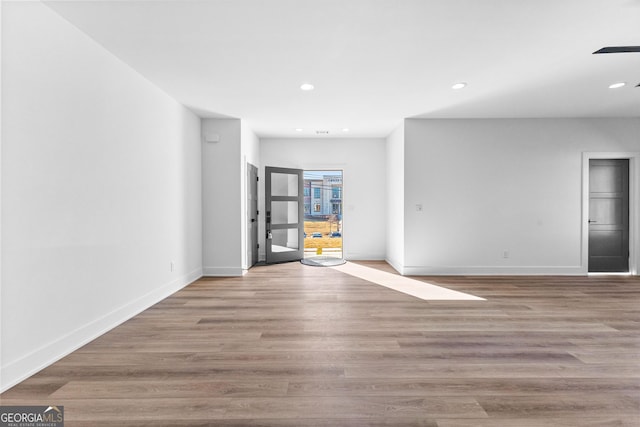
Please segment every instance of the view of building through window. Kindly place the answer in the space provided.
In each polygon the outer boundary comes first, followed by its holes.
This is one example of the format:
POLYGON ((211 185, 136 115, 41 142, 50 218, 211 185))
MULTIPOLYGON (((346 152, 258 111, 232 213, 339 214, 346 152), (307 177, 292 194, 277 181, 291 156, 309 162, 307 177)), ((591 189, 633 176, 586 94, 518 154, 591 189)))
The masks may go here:
POLYGON ((342 214, 343 180, 342 171, 316 170, 310 171, 304 170, 304 239, 305 257, 318 255, 342 257, 342 214))

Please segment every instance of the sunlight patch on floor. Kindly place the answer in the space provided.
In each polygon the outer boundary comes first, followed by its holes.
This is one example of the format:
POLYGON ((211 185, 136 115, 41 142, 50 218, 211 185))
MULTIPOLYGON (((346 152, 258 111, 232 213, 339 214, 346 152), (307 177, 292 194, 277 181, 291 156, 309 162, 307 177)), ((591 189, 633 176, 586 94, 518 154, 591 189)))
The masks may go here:
POLYGON ((340 266, 330 267, 341 272, 412 296, 425 300, 476 300, 480 301, 485 299, 468 294, 452 290, 439 286, 372 268, 348 262, 340 266))

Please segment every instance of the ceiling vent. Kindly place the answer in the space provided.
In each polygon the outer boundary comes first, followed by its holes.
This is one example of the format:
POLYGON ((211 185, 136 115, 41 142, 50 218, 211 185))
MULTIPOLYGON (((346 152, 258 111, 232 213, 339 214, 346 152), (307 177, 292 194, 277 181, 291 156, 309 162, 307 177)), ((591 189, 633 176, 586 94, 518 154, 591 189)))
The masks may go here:
POLYGON ((316 134, 321 135, 328 135, 329 133, 329 131, 327 130, 316 130, 316 134))
POLYGON ((608 47, 604 47, 592 53, 595 54, 618 53, 640 53, 640 46, 612 46, 608 47))

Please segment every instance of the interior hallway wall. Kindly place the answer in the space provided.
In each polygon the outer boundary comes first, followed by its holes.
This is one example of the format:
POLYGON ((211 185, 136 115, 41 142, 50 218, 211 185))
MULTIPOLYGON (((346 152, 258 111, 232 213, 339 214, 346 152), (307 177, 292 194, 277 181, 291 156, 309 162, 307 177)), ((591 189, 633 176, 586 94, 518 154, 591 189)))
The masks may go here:
POLYGON ((404 265, 405 225, 404 223, 405 217, 404 207, 405 191, 404 122, 386 138, 386 180, 387 196, 386 255, 386 261, 401 273, 404 265))
POLYGON ((241 236, 243 224, 242 196, 243 192, 241 136, 241 121, 237 119, 202 119, 203 142, 202 155, 202 165, 203 243, 203 273, 207 276, 242 276, 243 242, 241 236), (210 136, 214 138, 214 142, 206 141, 210 136))

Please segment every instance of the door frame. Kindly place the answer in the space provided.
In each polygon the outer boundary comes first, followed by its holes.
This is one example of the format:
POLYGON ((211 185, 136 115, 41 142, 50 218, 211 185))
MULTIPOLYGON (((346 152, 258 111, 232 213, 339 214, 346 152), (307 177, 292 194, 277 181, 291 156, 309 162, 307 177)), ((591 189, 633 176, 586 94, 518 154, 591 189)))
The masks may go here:
POLYGON ((258 215, 259 211, 259 187, 258 183, 259 179, 258 175, 259 171, 258 167, 249 162, 245 161, 246 171, 246 191, 245 195, 246 231, 245 269, 249 269, 257 263, 259 259, 259 219, 258 215), (250 190, 254 190, 256 201, 255 212, 252 212, 252 206, 251 201, 247 196, 253 192, 250 190), (255 170, 255 180, 253 180, 252 173, 255 170), (254 219, 253 226, 252 230, 252 219, 254 219))
POLYGON ((589 216, 589 160, 596 159, 629 159, 629 273, 633 275, 638 275, 640 264, 640 222, 638 218, 640 215, 640 186, 638 182, 640 178, 640 152, 582 152, 582 191, 581 256, 581 269, 584 275, 588 275, 588 267, 589 247, 588 249, 589 226, 588 222, 589 216))
POLYGON ((304 226, 304 213, 303 178, 304 170, 295 168, 265 166, 265 241, 265 253, 266 263, 270 264, 284 262, 298 261, 304 258, 304 240, 303 236, 304 226), (272 251, 272 244, 270 235, 272 230, 289 230, 292 229, 297 229, 298 247, 298 251, 290 251, 278 253, 272 251), (279 224, 274 224, 271 220, 272 202, 297 202, 297 223, 279 224), (297 184, 298 194, 295 196, 277 196, 272 194, 272 174, 278 173, 297 176, 297 184), (294 225, 298 227, 291 227, 294 225))
MULTIPOLYGON (((345 177, 348 173, 348 165, 342 162, 329 164, 325 163, 302 162, 292 164, 288 162, 281 162, 292 168, 306 170, 341 170, 343 178, 343 231, 346 229, 348 234, 348 219, 345 221, 347 206, 345 202, 344 194, 348 192, 348 182, 345 177)), ((265 219, 259 221, 259 234, 258 238, 260 243, 259 260, 261 262, 266 261, 266 228, 265 219)), ((266 199, 265 195, 266 191, 266 179, 261 178, 259 197, 259 206, 260 212, 266 212, 266 199)), ((348 238, 345 242, 344 233, 343 234, 342 249, 343 258, 347 258, 348 238)), ((266 173, 266 167, 262 163, 259 168, 259 172, 266 173)), ((304 207, 303 209, 303 217, 304 215, 304 207)))
POLYGON ((345 245, 344 234, 345 221, 344 223, 346 205, 345 202, 345 168, 343 164, 338 165, 340 166, 335 166, 319 167, 315 166, 311 167, 306 167, 302 170, 305 172, 308 171, 338 171, 341 173, 342 181, 342 211, 341 215, 342 227, 342 243, 341 250, 342 258, 346 260, 345 253, 345 245))

